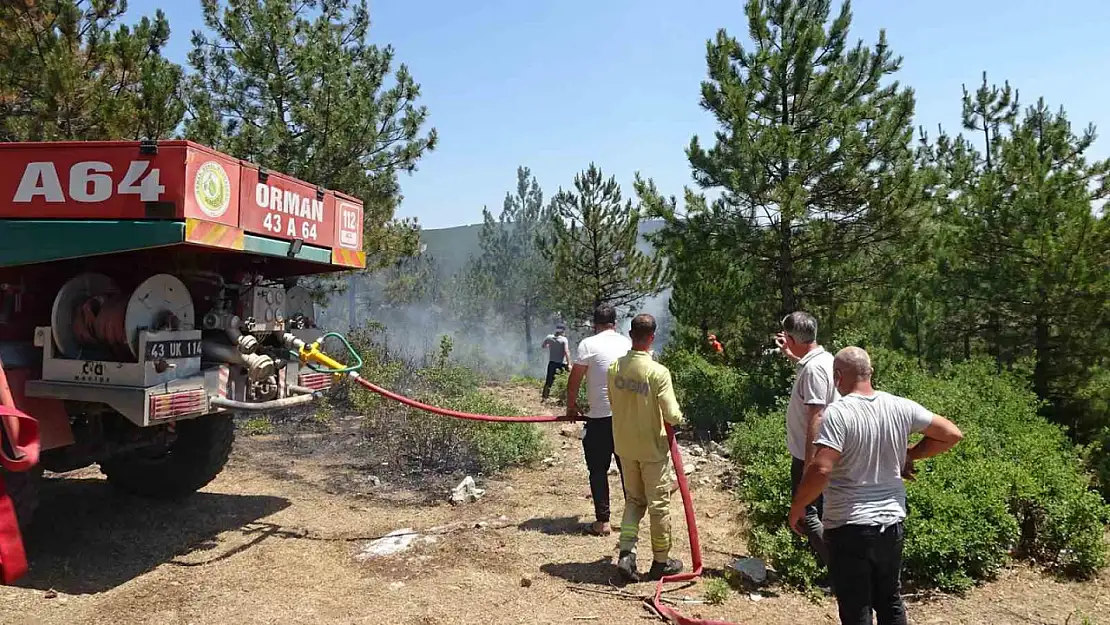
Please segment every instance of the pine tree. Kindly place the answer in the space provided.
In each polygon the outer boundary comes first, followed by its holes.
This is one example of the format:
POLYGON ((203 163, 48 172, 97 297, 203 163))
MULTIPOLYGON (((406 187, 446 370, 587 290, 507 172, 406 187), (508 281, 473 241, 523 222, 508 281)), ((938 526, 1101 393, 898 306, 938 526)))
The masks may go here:
POLYGON ((561 190, 552 200, 552 233, 538 242, 545 259, 553 266, 556 282, 555 291, 560 299, 559 308, 571 319, 583 323, 588 322, 595 307, 604 304, 619 308, 634 307, 646 297, 659 294, 665 287, 669 278, 664 262, 656 255, 649 255, 638 248, 640 213, 630 202, 623 201, 620 187, 612 176, 606 180, 601 170, 592 163, 587 169, 575 176, 574 191, 561 190))
POLYGON ((418 304, 423 305, 434 305, 440 303, 443 290, 435 258, 422 249, 417 254, 403 257, 383 273, 382 300, 386 305, 399 306, 418 304))
POLYGON ((829 24, 831 0, 749 0, 746 6, 751 47, 744 46, 722 29, 707 45, 708 80, 702 84, 702 105, 719 123, 715 145, 707 150, 695 136, 687 151, 696 181, 701 188, 721 190, 714 202, 688 202, 686 219, 669 225, 676 237, 699 241, 774 285, 773 297, 763 288, 753 289, 763 316, 772 320, 801 307, 819 314, 826 329, 839 311, 850 310, 882 274, 918 221, 925 188, 915 171, 912 147, 914 99, 912 91, 889 79, 900 67, 902 59, 893 56, 883 31, 874 47, 848 45, 851 8, 847 1, 829 24))
MULTIPOLYGON (((729 355, 737 355, 744 350, 740 342, 749 334, 750 322, 761 314, 750 307, 758 298, 751 298, 752 291, 763 286, 762 282, 742 265, 735 263, 729 255, 713 244, 700 224, 691 225, 680 217, 675 197, 664 198, 652 181, 637 176, 635 188, 643 215, 663 220, 663 226, 646 237, 657 249, 666 250, 672 280, 668 311, 678 325, 675 337, 688 348, 701 349, 708 345, 708 335, 712 333, 730 345, 729 355)), ((704 198, 688 190, 685 199, 687 208, 704 204, 704 198)), ((704 211, 695 209, 689 211, 692 220, 703 219, 704 211)))
POLYGON ((125 0, 12 0, 0 3, 0 141, 128 140, 169 138, 179 124, 185 111, 178 94, 183 70, 161 56, 171 31, 162 10, 157 10, 153 19, 143 16, 134 27, 119 23, 128 6, 125 0))
POLYGON ((938 138, 937 162, 951 173, 948 207, 940 214, 949 236, 939 242, 945 256, 956 261, 941 268, 940 279, 949 285, 940 293, 958 301, 974 302, 972 309, 979 312, 978 337, 984 348, 1003 365, 1011 365, 1026 357, 1033 358, 1033 389, 1053 406, 1058 418, 1074 428, 1082 428, 1080 412, 1063 410, 1081 393, 1098 369, 1094 367, 1110 350, 1104 327, 1110 322, 1110 273, 1110 239, 1107 219, 1093 209, 1109 195, 1110 160, 1088 161, 1086 156, 1096 137, 1093 125, 1075 135, 1064 111, 1053 112, 1042 99, 1017 118, 1017 100, 1008 87, 990 87, 985 81, 974 97, 964 92, 964 128, 983 138, 982 150, 969 137, 938 138))
POLYGON ((540 185, 527 167, 518 167, 516 193, 506 193, 501 213, 496 219, 488 209, 483 209, 483 225, 479 238, 481 253, 473 260, 469 270, 472 283, 484 309, 504 316, 507 322, 519 324, 524 334, 525 350, 530 360, 536 346, 533 339, 533 327, 538 321, 549 318, 552 312, 554 275, 553 269, 540 253, 536 240, 549 234, 551 219, 551 210, 545 203, 540 185))
POLYGON ((369 19, 366 0, 229 0, 202 0, 204 21, 213 38, 195 31, 189 61, 195 72, 189 88, 189 109, 185 129, 188 137, 226 152, 310 182, 350 194, 364 201, 366 251, 372 266, 387 267, 399 257, 414 252, 417 241, 414 222, 393 222, 395 208, 401 200, 398 173, 414 171, 420 158, 436 146, 436 130, 425 131, 427 108, 417 105, 421 90, 403 63, 393 72, 394 52, 391 46, 380 48, 368 43, 369 19))

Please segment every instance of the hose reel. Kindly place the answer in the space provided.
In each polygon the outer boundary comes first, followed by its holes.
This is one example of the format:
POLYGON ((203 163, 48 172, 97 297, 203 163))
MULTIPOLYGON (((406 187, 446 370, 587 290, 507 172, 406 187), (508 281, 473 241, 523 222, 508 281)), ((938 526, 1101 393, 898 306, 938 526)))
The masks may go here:
POLYGON ((102 274, 89 272, 75 276, 62 286, 54 300, 51 316, 51 331, 59 353, 68 358, 81 358, 83 354, 102 353, 112 358, 134 362, 139 358, 139 330, 190 330, 194 328, 195 310, 191 295, 180 279, 168 274, 157 274, 146 279, 131 294, 125 294, 111 278, 102 274))

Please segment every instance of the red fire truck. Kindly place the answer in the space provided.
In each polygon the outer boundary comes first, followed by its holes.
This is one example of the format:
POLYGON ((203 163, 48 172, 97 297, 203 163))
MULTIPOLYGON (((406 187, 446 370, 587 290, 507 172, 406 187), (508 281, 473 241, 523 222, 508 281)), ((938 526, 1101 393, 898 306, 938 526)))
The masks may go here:
MULTIPOLYGON (((295 354, 320 339, 311 296, 297 278, 365 267, 362 202, 186 141, 0 144, 0 373, 0 404, 8 404, 37 422, 39 462, 26 472, 4 471, 3 480, 22 526, 31 519, 36 501, 36 482, 42 471, 62 472, 96 464, 115 487, 140 495, 161 498, 185 496, 209 483, 224 468, 234 437, 234 412, 271 411, 313 401, 331 383, 332 375, 307 369, 295 354)), ((10 454, 16 421, 8 416, 5 449, 10 454)))

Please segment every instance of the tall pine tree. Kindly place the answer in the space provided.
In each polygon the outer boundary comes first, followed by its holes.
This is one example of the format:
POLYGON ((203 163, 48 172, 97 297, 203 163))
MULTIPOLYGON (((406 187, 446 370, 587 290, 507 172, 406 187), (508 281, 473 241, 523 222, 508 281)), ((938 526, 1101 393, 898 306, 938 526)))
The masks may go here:
MULTIPOLYGON (((774 291, 758 286, 749 291, 755 307, 771 326, 783 314, 802 307, 819 314, 826 329, 834 325, 835 316, 867 296, 867 288, 887 270, 902 241, 918 223, 924 187, 915 171, 912 146, 913 92, 892 80, 902 61, 893 55, 882 31, 874 47, 848 44, 851 10, 848 1, 830 23, 831 0, 748 0, 746 10, 751 45, 745 46, 722 29, 707 46, 708 80, 702 84, 702 105, 719 123, 714 145, 706 149, 696 136, 686 151, 699 187, 721 191, 717 200, 688 202, 686 218, 668 223, 674 237, 701 243, 769 282, 774 291)), ((767 327, 758 330, 762 341, 767 327)))
MULTIPOLYGON (((730 357, 744 352, 743 339, 751 334, 751 322, 763 313, 752 308, 761 298, 752 297, 753 290, 766 287, 764 283, 745 266, 734 262, 730 255, 712 241, 710 233, 699 224, 688 223, 703 219, 704 211, 689 210, 688 221, 679 217, 676 198, 664 198, 652 181, 637 177, 635 187, 642 213, 663 220, 664 226, 646 237, 658 249, 667 250, 667 261, 673 268, 668 310, 677 323, 672 336, 688 348, 705 349, 708 345, 708 335, 712 333, 728 344, 730 357)), ((687 189, 685 201, 687 207, 704 205, 704 198, 687 189)))
POLYGON ((195 71, 189 90, 189 113, 185 128, 189 138, 310 182, 348 193, 363 200, 369 263, 384 267, 416 249, 417 238, 413 222, 393 222, 394 210, 401 199, 398 172, 413 172, 420 158, 436 145, 436 130, 426 130, 427 109, 417 104, 421 90, 403 64, 393 71, 394 51, 390 46, 380 48, 367 42, 370 23, 366 0, 231 0, 202 0, 204 22, 212 37, 195 31, 189 61, 195 71))
POLYGON ((574 177, 574 191, 561 190, 552 200, 551 234, 538 241, 544 257, 553 267, 556 282, 555 291, 561 300, 557 308, 570 318, 581 323, 587 323, 595 307, 604 303, 619 308, 635 306, 647 297, 659 294, 665 288, 668 277, 665 263, 657 255, 649 255, 638 248, 640 213, 631 203, 622 199, 621 189, 613 177, 605 178, 600 168, 592 164, 574 177))
POLYGON ((159 9, 153 18, 143 16, 134 26, 119 23, 127 9, 126 0, 11 0, 0 3, 0 141, 127 140, 168 138, 178 126, 185 111, 178 94, 183 71, 161 55, 171 33, 165 15, 159 9))
POLYGON ((1110 350, 1105 330, 1110 321, 1110 275, 1107 263, 1110 253, 1109 221, 1094 208, 1109 195, 1110 160, 1088 160, 1087 155, 1096 137, 1093 125, 1076 135, 1063 109, 1054 112, 1041 99, 1019 118, 1016 98, 1008 87, 990 87, 985 79, 975 95, 964 93, 964 126, 971 134, 953 139, 943 135, 937 139, 936 162, 951 174, 945 209, 939 215, 947 236, 937 242, 943 258, 954 259, 940 267, 939 282, 948 284, 939 294, 957 302, 970 302, 978 317, 971 326, 979 344, 1004 367, 1030 357, 1033 363, 1033 388, 1049 403, 1058 419, 1080 432, 1097 424, 1083 423, 1083 410, 1071 410, 1098 371, 1095 366, 1110 350))
POLYGON ((496 219, 488 209, 483 209, 483 225, 479 238, 481 253, 472 261, 469 278, 484 307, 504 317, 508 323, 518 325, 523 333, 526 353, 531 356, 536 347, 533 337, 535 324, 550 317, 555 299, 552 289, 554 284, 554 270, 541 254, 536 242, 549 234, 551 223, 551 208, 545 204, 541 188, 527 167, 518 167, 515 193, 506 193, 501 214, 496 219))

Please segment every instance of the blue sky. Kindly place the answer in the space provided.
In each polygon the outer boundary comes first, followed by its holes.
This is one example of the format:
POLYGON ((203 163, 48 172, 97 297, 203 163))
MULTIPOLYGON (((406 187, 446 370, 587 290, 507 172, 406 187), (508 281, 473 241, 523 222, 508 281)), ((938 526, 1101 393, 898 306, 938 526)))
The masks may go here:
MULTIPOLYGON (((747 33, 742 0, 697 0, 686 3, 660 0, 485 0, 466 2, 443 0, 371 0, 372 40, 395 47, 398 61, 407 64, 422 88, 431 123, 440 131, 440 147, 421 162, 418 171, 401 179, 405 199, 397 216, 415 216, 426 229, 480 222, 483 205, 498 213, 506 191, 514 187, 516 166, 525 164, 535 173, 547 197, 573 184, 573 176, 593 161, 620 182, 627 197, 635 171, 655 179, 663 193, 680 195, 691 178, 683 150, 694 133, 710 139, 714 123, 698 104, 699 85, 705 74, 705 42, 722 26, 737 36, 747 33)), ((859 0, 854 3, 853 37, 873 42, 884 27, 894 52, 905 57, 899 80, 916 89, 918 122, 931 130, 939 123, 954 131, 959 124, 961 84, 976 87, 985 69, 992 81, 1010 80, 1028 105, 1042 94, 1053 108, 1063 104, 1077 128, 1093 122, 1105 132, 1093 151, 1100 158, 1110 154, 1110 114, 1105 60, 1110 58, 1110 2, 1091 0, 901 0, 859 0)), ((167 55, 184 64, 191 30, 200 27, 199 1, 130 0, 130 15, 148 14, 162 4, 173 31, 167 55)))

